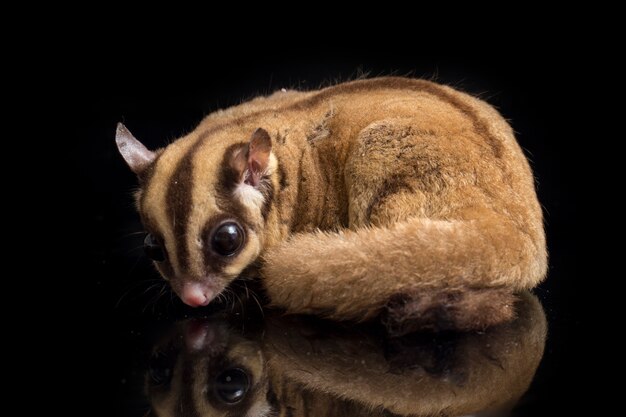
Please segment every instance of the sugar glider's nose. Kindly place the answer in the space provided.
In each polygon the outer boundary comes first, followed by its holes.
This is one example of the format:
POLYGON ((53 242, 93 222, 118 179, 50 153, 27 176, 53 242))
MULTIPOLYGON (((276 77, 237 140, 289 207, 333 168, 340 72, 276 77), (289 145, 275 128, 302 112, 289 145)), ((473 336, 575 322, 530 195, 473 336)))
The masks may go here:
POLYGON ((184 336, 187 347, 191 350, 200 350, 211 344, 215 338, 215 331, 208 322, 194 319, 186 323, 184 336))
POLYGON ((201 283, 195 282, 188 282, 183 285, 180 297, 184 303, 192 307, 207 306, 212 299, 214 295, 212 290, 208 286, 201 283))

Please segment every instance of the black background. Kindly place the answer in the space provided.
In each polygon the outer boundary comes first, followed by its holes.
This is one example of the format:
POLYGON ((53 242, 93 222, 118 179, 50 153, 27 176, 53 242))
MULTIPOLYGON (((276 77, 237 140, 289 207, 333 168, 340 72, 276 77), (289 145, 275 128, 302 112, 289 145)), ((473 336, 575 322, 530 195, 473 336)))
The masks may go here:
POLYGON ((521 408, 523 415, 543 415, 580 409, 587 405, 582 390, 591 365, 582 359, 586 340, 579 305, 582 298, 582 274, 578 268, 576 240, 574 235, 576 216, 573 179, 575 158, 571 143, 578 133, 572 126, 572 59, 558 52, 540 58, 532 48, 512 50, 494 55, 434 55, 415 50, 375 55, 360 53, 331 55, 314 52, 297 56, 259 51, 222 54, 214 51, 200 60, 201 50, 180 58, 164 58, 157 48, 147 52, 139 45, 124 57, 115 53, 86 55, 54 72, 47 82, 54 84, 57 100, 49 100, 64 116, 64 145, 57 155, 58 170, 66 175, 68 187, 62 189, 63 213, 77 261, 68 266, 58 300, 72 306, 73 313, 62 316, 62 328, 67 328, 63 369, 72 374, 72 392, 65 405, 68 410, 90 410, 89 415, 141 415, 141 376, 136 370, 141 364, 141 352, 147 344, 154 324, 188 313, 185 307, 168 295, 155 301, 159 288, 150 288, 158 276, 142 253, 141 226, 133 209, 132 190, 137 184, 114 147, 115 124, 122 120, 134 135, 151 148, 159 147, 194 128, 204 115, 259 94, 265 94, 281 88, 309 89, 352 78, 366 72, 372 76, 395 74, 430 78, 483 97, 509 119, 534 169, 539 197, 545 211, 551 267, 547 281, 536 291, 540 295, 550 323, 546 353, 535 380, 521 408), (87 318, 89 325, 79 324, 87 318))

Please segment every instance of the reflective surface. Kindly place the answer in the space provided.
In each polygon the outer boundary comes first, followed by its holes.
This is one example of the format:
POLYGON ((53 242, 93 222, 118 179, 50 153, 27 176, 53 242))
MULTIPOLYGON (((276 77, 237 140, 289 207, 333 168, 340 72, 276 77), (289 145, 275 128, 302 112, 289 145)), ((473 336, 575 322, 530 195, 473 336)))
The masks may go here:
POLYGON ((529 387, 543 354, 546 336, 546 319, 540 303, 531 294, 522 294, 517 305, 518 316, 515 321, 486 331, 467 334, 416 333, 399 338, 387 338, 381 328, 334 324, 307 317, 268 316, 255 324, 233 319, 238 315, 219 313, 208 318, 183 320, 157 330, 156 343, 147 356, 144 385, 152 416, 392 416, 455 416, 474 415, 505 416, 529 387))

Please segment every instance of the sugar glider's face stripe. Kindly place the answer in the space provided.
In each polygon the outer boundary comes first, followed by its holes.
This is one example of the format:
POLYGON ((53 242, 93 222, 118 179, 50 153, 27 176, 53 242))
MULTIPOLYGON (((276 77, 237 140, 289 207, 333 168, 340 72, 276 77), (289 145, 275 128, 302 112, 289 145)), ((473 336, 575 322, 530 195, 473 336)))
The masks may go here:
POLYGON ((274 187, 272 183, 268 181, 268 184, 260 189, 264 197, 263 205, 261 209, 261 213, 264 221, 267 221, 268 216, 270 212, 273 203, 274 197, 274 187))
POLYGON ((240 183, 241 175, 231 164, 231 159, 236 152, 247 152, 247 144, 242 142, 228 146, 224 152, 222 159, 219 165, 219 179, 215 184, 215 194, 218 206, 225 212, 230 214, 248 228, 255 229, 255 225, 249 220, 246 207, 239 201, 233 198, 233 194, 237 185, 240 183))
POLYGON ((148 231, 162 238, 167 254, 167 261, 156 265, 164 275, 168 272, 167 276, 171 277, 179 273, 178 269, 178 251, 174 242, 174 232, 170 218, 170 211, 167 203, 168 191, 173 173, 177 168, 180 162, 194 142, 189 138, 184 138, 171 145, 167 151, 162 152, 153 165, 150 176, 146 179, 147 181, 143 186, 139 202, 142 221, 148 231))
POLYGON ((185 274, 187 265, 189 261, 189 247, 183 241, 188 232, 188 223, 187 219, 192 203, 190 192, 194 185, 192 164, 191 160, 199 148, 201 143, 211 132, 197 136, 189 136, 180 139, 161 152, 151 167, 150 175, 145 178, 142 184, 142 190, 139 201, 139 206, 143 223, 148 231, 161 237, 167 253, 167 261, 155 264, 160 272, 168 278, 185 274))
POLYGON ((171 177, 167 188, 165 201, 167 206, 168 218, 173 234, 179 271, 188 271, 190 264, 190 253, 187 239, 189 224, 189 217, 193 203, 192 198, 192 191, 194 186, 193 163, 193 157, 200 147, 202 143, 203 138, 199 138, 190 148, 179 161, 171 177))
POLYGON ((183 366, 182 379, 181 383, 182 387, 179 404, 181 406, 176 409, 177 417, 201 417, 196 399, 194 393, 194 388, 196 385, 195 376, 193 370, 196 368, 191 360, 186 360, 183 366))
MULTIPOLYGON (((259 232, 259 225, 254 220, 248 208, 238 199, 234 198, 235 188, 241 184, 241 173, 230 164, 233 157, 237 152, 247 152, 247 144, 243 142, 230 145, 223 152, 217 175, 218 179, 214 184, 214 194, 217 207, 224 217, 235 220, 242 228, 244 232, 244 242, 240 251, 231 257, 217 257, 209 252, 205 251, 205 265, 209 268, 215 265, 221 268, 221 272, 228 274, 241 272, 251 262, 250 253, 255 252, 259 248, 251 249, 258 244, 258 239, 255 234, 259 232)), ((208 236, 211 229, 217 226, 219 218, 212 218, 207 220, 205 232, 208 236)))

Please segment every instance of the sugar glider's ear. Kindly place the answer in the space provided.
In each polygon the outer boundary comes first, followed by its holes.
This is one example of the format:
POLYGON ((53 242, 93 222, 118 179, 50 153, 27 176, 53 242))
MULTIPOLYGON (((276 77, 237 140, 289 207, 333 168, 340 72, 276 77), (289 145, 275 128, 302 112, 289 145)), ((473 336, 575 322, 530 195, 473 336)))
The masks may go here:
POLYGON ((116 133, 116 143, 120 153, 130 168, 135 174, 139 175, 154 161, 156 154, 148 149, 132 135, 122 123, 118 123, 116 133))
POLYGON ((257 187, 260 183, 263 176, 264 176, 269 165, 272 144, 271 139, 267 131, 259 127, 252 135, 245 151, 243 149, 233 155, 233 159, 230 164, 236 171, 240 173, 242 180, 247 184, 257 187))

